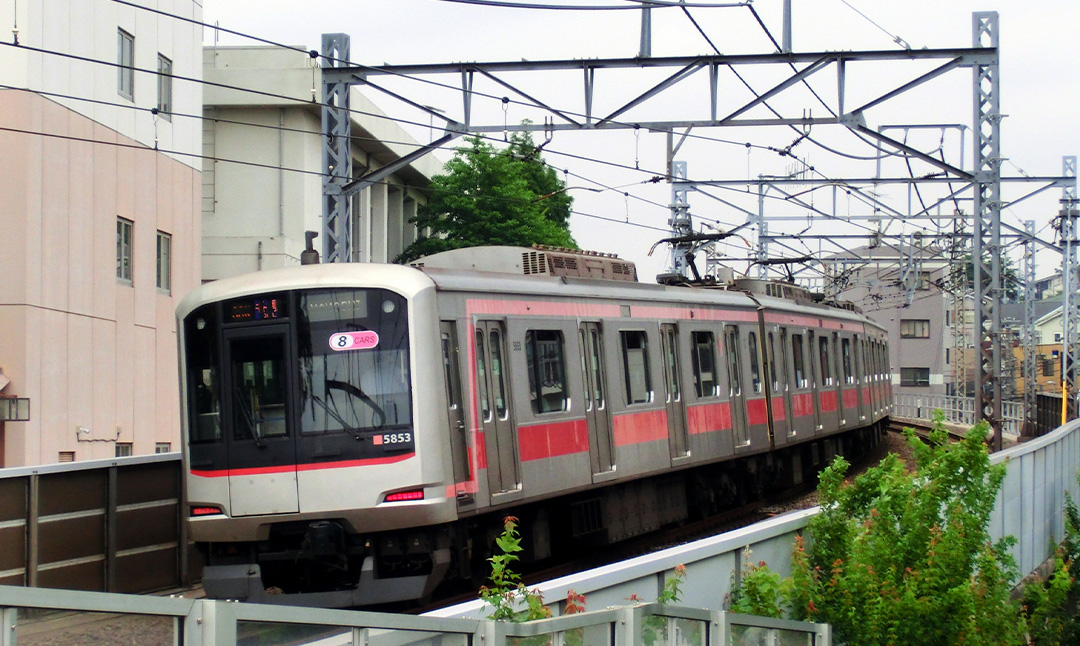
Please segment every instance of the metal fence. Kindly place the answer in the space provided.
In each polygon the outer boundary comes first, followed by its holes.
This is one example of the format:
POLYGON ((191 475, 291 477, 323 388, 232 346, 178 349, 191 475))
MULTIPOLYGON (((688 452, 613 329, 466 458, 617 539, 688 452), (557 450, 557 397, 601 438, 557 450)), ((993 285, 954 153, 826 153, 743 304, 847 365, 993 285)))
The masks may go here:
MULTIPOLYGON (((934 410, 940 410, 944 413, 946 422, 959 425, 972 426, 976 423, 976 415, 974 398, 943 395, 900 393, 893 393, 893 415, 897 417, 922 420, 929 419, 934 410)), ((1003 431, 1008 434, 1020 436, 1023 426, 1024 413, 1022 402, 1004 401, 1002 405, 1003 431)))
POLYGON ((178 587, 184 580, 188 562, 186 531, 181 504, 180 455, 166 454, 0 470, 0 584, 120 592, 141 592, 178 587))
POLYGON ((68 643, 137 644, 144 646, 238 646, 273 644, 308 644, 314 646, 559 646, 570 644, 597 646, 638 646, 646 642, 659 646, 734 646, 769 645, 831 646, 830 626, 657 604, 631 605, 519 624, 479 619, 418 617, 403 615, 234 603, 196 599, 148 597, 74 591, 40 590, 0 586, 0 646, 68 643))
MULTIPOLYGON (((569 590, 586 595, 590 607, 622 604, 632 595, 646 599, 654 599, 679 564, 686 568, 686 579, 681 587, 680 603, 713 610, 722 609, 731 591, 738 584, 744 564, 763 561, 783 576, 790 575, 792 547, 816 512, 815 508, 793 512, 747 527, 607 566, 542 583, 537 588, 546 600, 566 599, 569 590)), ((1053 554, 1056 544, 1064 535, 1064 495, 1066 491, 1076 500, 1080 491, 1076 472, 1080 464, 1080 421, 1074 421, 1046 435, 993 454, 991 463, 1006 463, 1006 476, 990 520, 989 530, 993 540, 1013 535, 1018 541, 1009 549, 1023 576, 1033 571, 1053 554)), ((447 617, 483 617, 484 610, 479 602, 471 602, 430 613, 447 617)))

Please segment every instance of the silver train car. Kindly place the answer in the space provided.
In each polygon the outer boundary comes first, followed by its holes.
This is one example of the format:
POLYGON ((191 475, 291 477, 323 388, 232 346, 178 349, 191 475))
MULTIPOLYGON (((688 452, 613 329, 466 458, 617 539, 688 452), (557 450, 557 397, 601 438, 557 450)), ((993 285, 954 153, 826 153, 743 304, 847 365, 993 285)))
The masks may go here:
POLYGON ((424 598, 444 579, 484 580, 486 559, 507 513, 521 517, 526 561, 558 557, 585 544, 601 546, 723 509, 756 494, 801 483, 833 456, 874 444, 883 432, 891 402, 886 331, 854 310, 820 302, 794 285, 752 280, 714 288, 639 284, 633 264, 603 255, 540 249, 485 247, 437 254, 414 266, 359 264, 310 265, 219 280, 196 289, 179 305, 185 488, 190 534, 204 561, 203 586, 212 597, 335 607, 355 606, 424 598))

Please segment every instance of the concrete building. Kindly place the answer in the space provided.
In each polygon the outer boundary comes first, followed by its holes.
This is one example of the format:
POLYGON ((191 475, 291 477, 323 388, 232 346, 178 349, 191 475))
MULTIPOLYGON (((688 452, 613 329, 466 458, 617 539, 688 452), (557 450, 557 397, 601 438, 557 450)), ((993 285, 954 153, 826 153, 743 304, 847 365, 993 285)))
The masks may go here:
MULTIPOLYGON (((941 253, 928 249, 899 249, 884 245, 876 248, 863 247, 824 259, 827 282, 834 286, 830 294, 840 300, 853 302, 866 314, 889 331, 893 387, 895 393, 934 394, 953 394, 957 380, 956 336, 964 324, 963 317, 956 317, 957 303, 947 289, 951 265, 941 253), (911 261, 904 262, 905 254, 911 261)), ((969 311, 971 303, 964 303, 969 311)))
POLYGON ((0 47, 0 85, 0 94, 0 261, 0 344, 1 396, 22 402, 27 419, 0 422, 0 466, 8 467, 174 450, 179 448, 179 414, 174 309, 180 297, 199 282, 200 165, 192 155, 200 153, 201 127, 198 118, 202 100, 201 85, 178 78, 200 76, 201 27, 165 14, 201 21, 201 0, 155 0, 144 5, 161 13, 107 0, 0 0, 0 15, 14 18, 20 47, 0 47))
MULTIPOLYGON (((321 81, 312 59, 304 52, 274 47, 208 47, 204 49, 205 113, 203 136, 203 226, 202 279, 207 281, 250 271, 296 265, 305 246, 305 231, 322 231, 321 111, 311 100, 321 81), (252 89, 256 93, 231 88, 252 89)), ((417 237, 416 227, 408 222, 422 202, 430 177, 441 171, 441 163, 429 154, 355 196, 352 201, 353 262, 390 262, 417 237)), ((357 178, 414 151, 419 144, 392 119, 354 88, 351 98, 353 176, 357 178)), ((322 249, 322 238, 315 240, 315 249, 322 249)))

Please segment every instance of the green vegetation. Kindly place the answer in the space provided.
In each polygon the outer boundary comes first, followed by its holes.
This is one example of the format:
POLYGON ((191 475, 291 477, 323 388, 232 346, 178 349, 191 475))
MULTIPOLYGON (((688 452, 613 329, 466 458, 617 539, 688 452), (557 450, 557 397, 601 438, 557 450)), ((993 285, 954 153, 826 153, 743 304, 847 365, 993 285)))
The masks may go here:
POLYGON ((835 641, 853 646, 864 644, 1020 644, 1023 639, 1023 622, 1018 620, 1020 604, 1010 599, 1010 584, 1017 570, 1007 551, 1012 539, 991 543, 987 526, 1004 474, 1004 465, 991 466, 984 440, 988 429, 984 423, 976 426, 959 443, 949 444, 940 413, 927 445, 908 433, 916 464, 912 473, 892 454, 848 485, 843 480, 849 464, 840 457, 820 475, 818 490, 821 510, 807 528, 808 541, 798 541, 793 553, 791 577, 782 580, 762 564, 752 567, 731 600, 733 610, 833 624, 835 641))
POLYGON ((468 146, 457 149, 454 157, 445 166, 445 173, 432 178, 430 199, 412 220, 421 232, 428 231, 406 248, 394 261, 407 262, 423 256, 458 248, 486 245, 531 246, 535 244, 576 248, 576 244, 569 232, 569 218, 573 201, 555 170, 544 162, 529 132, 512 134, 507 148, 499 150, 479 136, 466 139, 468 146))

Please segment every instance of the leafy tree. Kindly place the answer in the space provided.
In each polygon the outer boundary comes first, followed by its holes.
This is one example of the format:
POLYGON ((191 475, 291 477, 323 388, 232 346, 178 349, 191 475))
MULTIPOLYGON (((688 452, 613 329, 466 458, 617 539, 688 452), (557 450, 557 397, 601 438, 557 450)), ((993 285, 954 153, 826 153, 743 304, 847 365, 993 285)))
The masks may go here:
POLYGON ((991 466, 984 440, 988 429, 984 422, 973 428, 960 443, 947 444, 942 415, 938 412, 929 444, 922 444, 909 430, 907 438, 915 450, 916 469, 910 473, 893 454, 849 484, 843 483, 848 464, 841 456, 820 475, 818 491, 822 511, 809 523, 807 544, 799 540, 793 553, 792 576, 777 585, 774 578, 756 571, 735 594, 732 606, 738 610, 741 598, 756 604, 775 597, 774 617, 787 605, 795 618, 832 624, 836 640, 853 646, 864 644, 1016 644, 1022 642, 1023 622, 1018 619, 1018 604, 1008 596, 1016 567, 1007 551, 1012 539, 991 543, 987 526, 1004 474, 1004 465, 991 466))
POLYGON ((572 201, 556 172, 542 161, 539 150, 528 133, 514 133, 506 150, 499 150, 479 136, 466 139, 468 146, 457 149, 454 157, 444 167, 445 173, 432 178, 431 195, 412 220, 422 232, 427 231, 396 258, 395 262, 407 262, 423 256, 451 249, 484 245, 530 246, 534 244, 577 248, 569 230, 568 223, 572 201))

